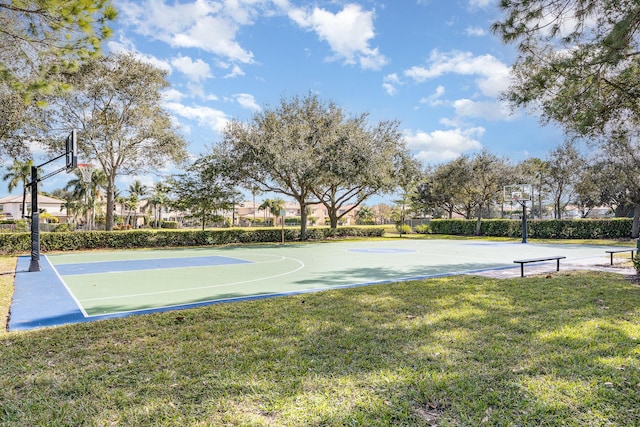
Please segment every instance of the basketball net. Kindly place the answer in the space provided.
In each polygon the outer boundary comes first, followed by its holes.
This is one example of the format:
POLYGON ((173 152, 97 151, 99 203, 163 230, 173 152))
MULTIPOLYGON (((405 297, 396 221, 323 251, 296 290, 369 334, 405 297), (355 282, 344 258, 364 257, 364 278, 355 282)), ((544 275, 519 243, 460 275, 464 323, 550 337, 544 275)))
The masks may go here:
POLYGON ((77 164, 77 168, 80 172, 82 177, 83 182, 88 183, 92 182, 92 173, 94 168, 92 164, 77 164))

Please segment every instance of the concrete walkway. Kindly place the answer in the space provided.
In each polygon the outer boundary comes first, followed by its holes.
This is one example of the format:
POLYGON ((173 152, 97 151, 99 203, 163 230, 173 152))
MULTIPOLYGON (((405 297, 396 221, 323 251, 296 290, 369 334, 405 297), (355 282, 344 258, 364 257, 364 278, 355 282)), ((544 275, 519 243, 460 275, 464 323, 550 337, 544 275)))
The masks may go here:
MULTIPOLYGON (((603 262, 604 258, 601 260, 588 259, 582 260, 573 260, 569 261, 565 260, 560 260, 560 273, 573 270, 578 270, 599 271, 620 274, 626 276, 633 277, 637 276, 636 271, 630 263, 628 258, 614 258, 614 264, 610 266, 610 262, 603 262)), ((549 262, 534 263, 525 265, 524 270, 525 277, 546 274, 552 274, 556 273, 556 261, 547 261, 549 262)), ((502 279, 520 278, 520 265, 515 263, 512 269, 501 269, 484 271, 472 274, 480 276, 502 279)))

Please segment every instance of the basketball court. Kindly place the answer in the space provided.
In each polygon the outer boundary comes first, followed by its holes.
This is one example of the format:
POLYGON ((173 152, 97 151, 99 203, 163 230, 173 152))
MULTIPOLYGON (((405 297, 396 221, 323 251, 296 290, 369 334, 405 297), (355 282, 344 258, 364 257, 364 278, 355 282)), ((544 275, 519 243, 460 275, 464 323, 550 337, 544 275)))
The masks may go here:
MULTIPOLYGON (((519 277, 519 266, 512 262, 517 259, 558 255, 567 256, 560 265, 573 263, 602 264, 608 263, 607 246, 578 245, 524 244, 520 242, 496 242, 465 240, 434 240, 392 239, 385 241, 348 241, 340 242, 155 250, 95 251, 51 254, 42 258, 41 271, 29 271, 29 257, 19 257, 9 330, 23 330, 139 314, 201 306, 209 304, 296 294, 348 287, 459 274, 481 274, 490 271, 512 272, 511 277, 519 277)), ((528 275, 538 271, 555 272, 555 261, 526 267, 528 275)))

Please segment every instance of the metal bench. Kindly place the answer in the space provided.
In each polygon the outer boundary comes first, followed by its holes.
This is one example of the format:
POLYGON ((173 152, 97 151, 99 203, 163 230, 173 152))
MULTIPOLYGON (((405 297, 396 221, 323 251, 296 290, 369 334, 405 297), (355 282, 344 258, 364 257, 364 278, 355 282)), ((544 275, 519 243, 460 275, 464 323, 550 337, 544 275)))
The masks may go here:
POLYGON ((547 256, 549 257, 531 258, 532 259, 516 260, 512 262, 517 263, 519 263, 521 268, 521 277, 524 277, 524 264, 531 263, 547 261, 556 260, 557 264, 557 268, 556 271, 559 271, 560 261, 560 259, 564 259, 567 257, 563 256, 547 256))
POLYGON ((610 254, 610 265, 613 265, 613 257, 615 253, 630 252, 631 252, 631 260, 633 260, 634 256, 634 252, 637 250, 634 248, 627 248, 623 249, 607 250, 605 252, 610 254))

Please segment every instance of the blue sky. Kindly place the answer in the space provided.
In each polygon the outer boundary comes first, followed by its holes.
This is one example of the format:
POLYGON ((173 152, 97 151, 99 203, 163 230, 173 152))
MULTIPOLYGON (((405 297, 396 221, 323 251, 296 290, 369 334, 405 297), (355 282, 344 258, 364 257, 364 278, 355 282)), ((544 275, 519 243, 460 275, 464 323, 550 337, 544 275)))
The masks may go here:
MULTIPOLYGON (((514 47, 504 45, 490 31, 490 25, 501 17, 495 0, 319 0, 312 2, 297 0, 113 0, 120 16, 114 26, 114 36, 105 44, 108 51, 132 51, 141 58, 167 70, 171 88, 165 92, 164 104, 189 143, 189 151, 195 155, 203 153, 220 139, 220 131, 230 119, 248 120, 257 110, 277 104, 281 98, 313 92, 355 114, 369 111, 371 120, 398 119, 412 153, 426 165, 448 161, 462 154, 472 154, 484 148, 516 162, 531 156, 543 158, 564 139, 562 133, 553 127, 542 127, 534 114, 519 111, 514 114, 497 97, 509 85, 509 68, 515 57, 514 47)), ((154 176, 123 178, 117 183, 123 190, 136 178, 150 184, 154 176)))

